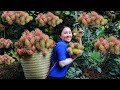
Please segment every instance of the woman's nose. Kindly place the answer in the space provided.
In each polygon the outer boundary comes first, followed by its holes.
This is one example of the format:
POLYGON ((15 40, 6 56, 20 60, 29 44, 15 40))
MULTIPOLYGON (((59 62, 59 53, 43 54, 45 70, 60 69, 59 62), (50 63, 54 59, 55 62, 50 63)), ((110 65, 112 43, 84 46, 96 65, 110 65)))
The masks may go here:
POLYGON ((71 34, 67 34, 67 36, 73 36, 71 34))

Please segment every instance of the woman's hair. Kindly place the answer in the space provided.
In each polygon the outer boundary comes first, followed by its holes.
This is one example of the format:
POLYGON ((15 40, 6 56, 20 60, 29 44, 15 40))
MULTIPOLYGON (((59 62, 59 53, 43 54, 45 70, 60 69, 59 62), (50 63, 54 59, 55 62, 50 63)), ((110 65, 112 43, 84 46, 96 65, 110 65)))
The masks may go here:
POLYGON ((66 16, 63 21, 62 23, 57 26, 56 27, 56 34, 61 35, 62 32, 65 27, 73 28, 73 24, 75 19, 73 18, 75 17, 70 16, 66 16))
POLYGON ((60 25, 57 31, 58 35, 61 35, 62 32, 65 27, 69 27, 65 25, 61 25, 61 27, 60 25))

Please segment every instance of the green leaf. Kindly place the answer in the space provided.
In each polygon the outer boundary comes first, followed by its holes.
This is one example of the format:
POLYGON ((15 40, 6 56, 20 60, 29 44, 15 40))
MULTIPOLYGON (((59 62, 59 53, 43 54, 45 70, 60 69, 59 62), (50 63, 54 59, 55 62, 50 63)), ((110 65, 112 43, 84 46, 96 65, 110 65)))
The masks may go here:
POLYGON ((89 31, 88 29, 87 37, 89 38, 91 35, 90 29, 89 31))
POLYGON ((74 67, 70 67, 70 70, 73 72, 75 72, 75 68, 74 67))
POLYGON ((99 36, 104 33, 104 30, 97 30, 96 33, 97 36, 99 36))
POLYGON ((64 11, 65 14, 68 15, 70 14, 70 11, 64 11))
POLYGON ((101 73, 102 71, 100 67, 97 67, 97 71, 101 73))
POLYGON ((105 30, 105 27, 103 26, 101 26, 102 30, 105 30))
POLYGON ((120 64, 120 59, 115 59, 115 62, 118 64, 120 64))
POLYGON ((76 72, 77 77, 79 74, 82 74, 82 70, 78 69, 76 72))
POLYGON ((112 75, 117 75, 113 72, 108 72, 112 75))

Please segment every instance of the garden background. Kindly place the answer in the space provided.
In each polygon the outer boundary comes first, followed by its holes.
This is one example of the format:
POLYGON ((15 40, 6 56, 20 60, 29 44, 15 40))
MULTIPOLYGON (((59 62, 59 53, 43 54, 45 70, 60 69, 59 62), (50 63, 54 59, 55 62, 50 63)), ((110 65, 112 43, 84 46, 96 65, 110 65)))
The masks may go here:
POLYGON ((0 64, 0 79, 25 79, 25 78, 22 67, 21 68, 20 57, 16 53, 16 44, 15 44, 21 37, 26 30, 31 31, 37 28, 39 29, 47 35, 48 35, 50 39, 54 40, 56 43, 59 38, 56 34, 57 32, 57 27, 62 23, 64 23, 71 27, 73 34, 73 42, 79 42, 80 37, 78 35, 78 30, 80 26, 84 31, 84 35, 82 38, 82 43, 84 47, 83 53, 82 56, 78 57, 70 66, 68 70, 67 75, 66 77, 70 79, 119 79, 120 77, 120 11, 0 11, 0 64))

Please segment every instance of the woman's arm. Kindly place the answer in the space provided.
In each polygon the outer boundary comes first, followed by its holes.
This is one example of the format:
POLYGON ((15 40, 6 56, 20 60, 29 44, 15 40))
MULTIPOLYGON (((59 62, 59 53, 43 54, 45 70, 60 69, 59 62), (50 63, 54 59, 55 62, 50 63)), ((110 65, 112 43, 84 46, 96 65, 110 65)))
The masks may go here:
POLYGON ((68 65, 74 61, 76 59, 68 58, 67 59, 60 61, 59 62, 60 67, 64 67, 64 66, 68 65))
POLYGON ((60 61, 59 62, 60 67, 63 67, 70 64, 75 60, 76 60, 76 58, 82 55, 82 51, 79 55, 74 58, 68 58, 64 60, 60 61))

